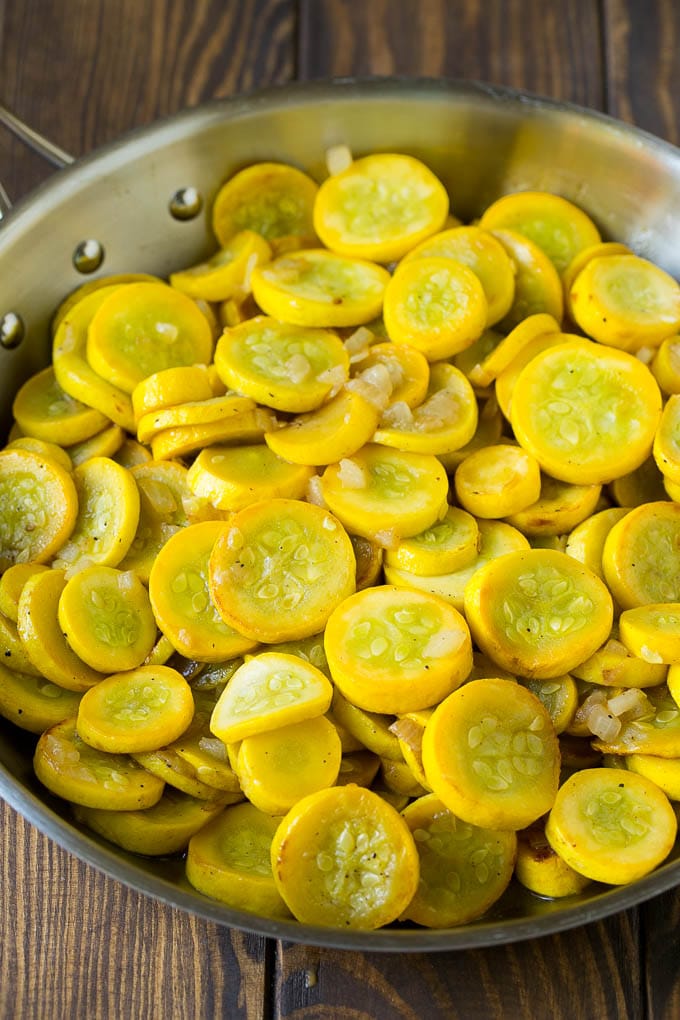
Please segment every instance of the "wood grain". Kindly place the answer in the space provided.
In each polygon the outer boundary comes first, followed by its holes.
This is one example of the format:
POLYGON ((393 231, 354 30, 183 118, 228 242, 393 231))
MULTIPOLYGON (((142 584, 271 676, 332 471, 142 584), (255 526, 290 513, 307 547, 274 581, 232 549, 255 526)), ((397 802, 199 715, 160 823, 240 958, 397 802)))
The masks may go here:
MULTIPOLYGON (((287 81, 293 76, 295 61, 295 0, 197 0, 193 3, 180 0, 25 0, 20 3, 3 2, 0 12, 1 63, 0 68, 0 98, 22 119, 76 156, 121 135, 127 130, 206 99, 250 90, 260 85, 287 81)), ((50 168, 3 133, 0 142, 0 166, 9 195, 17 199, 50 174, 50 168)))
POLYGON ((372 74, 443 75, 456 78, 481 79, 599 108, 604 101, 598 6, 589 0, 574 0, 568 3, 547 3, 541 0, 414 0, 328 0, 300 0, 300 77, 311 78, 326 75, 372 74))
POLYGON ((325 1016, 346 1020, 422 1020, 492 1020, 498 1018, 537 1020, 590 1020, 608 1018, 635 1020, 641 1015, 640 974, 637 964, 637 920, 635 911, 566 934, 479 951, 408 956, 347 953, 339 953, 299 946, 279 946, 274 1019, 303 1020, 325 1016))
MULTIPOLYGON (((77 861, 31 827, 6 805, 1 805, 0 830, 4 838, 0 882, 0 1014, 1 1020, 133 1018, 263 1017, 266 1013, 266 959, 274 950, 265 940, 208 924, 131 891, 77 861)), ((84 153, 129 129, 206 99, 290 79, 295 67, 293 0, 196 0, 144 0, 26 0, 20 4, 0 2, 0 98, 30 124, 74 154, 84 153)), ((0 133, 0 177, 14 199, 24 195, 52 172, 44 162, 4 133, 0 133)))
POLYGON ((202 921, 135 892, 75 859, 0 802, 0 831, 9 835, 0 865, 0 1019, 5 1020, 71 1020, 75 1018, 194 1018, 226 1016, 239 1020, 265 1015, 265 958, 268 951, 266 940, 202 921))
POLYGON ((618 117, 636 124, 675 144, 680 141, 680 68, 678 56, 680 50, 680 5, 674 0, 657 0, 653 4, 642 0, 604 0, 608 111, 618 117))
POLYGON ((673 892, 656 898, 641 908, 641 940, 643 975, 645 979, 647 1015, 650 1020, 675 1020, 680 1014, 680 967, 677 950, 677 935, 680 924, 680 895, 673 892))

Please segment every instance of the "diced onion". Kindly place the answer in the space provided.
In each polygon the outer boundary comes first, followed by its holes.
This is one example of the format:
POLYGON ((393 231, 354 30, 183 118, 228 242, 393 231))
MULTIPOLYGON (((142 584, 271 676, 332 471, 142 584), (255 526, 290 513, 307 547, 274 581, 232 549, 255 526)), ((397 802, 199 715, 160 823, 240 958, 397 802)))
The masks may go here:
POLYGON ((339 144, 329 147, 326 151, 325 156, 326 166, 330 176, 334 176, 346 170, 353 163, 353 157, 350 148, 345 144, 339 144))
POLYGON ((350 357, 350 363, 353 364, 362 360, 367 356, 374 338, 374 334, 363 325, 353 332, 344 342, 345 347, 350 357))
POLYGON ((314 475, 308 480, 306 491, 306 500, 310 503, 326 509, 326 504, 322 493, 320 476, 314 475))
POLYGON ((405 401, 397 401, 387 407, 383 413, 380 424, 386 427, 401 428, 407 428, 413 424, 414 417, 410 407, 405 401))
POLYGON ((635 353, 636 358, 646 365, 649 365, 653 359, 656 353, 656 348, 645 346, 638 349, 635 353))
POLYGON ((587 716, 587 724, 590 731, 596 736, 605 742, 609 742, 615 739, 618 735, 621 729, 621 721, 609 711, 607 705, 594 704, 587 716))
POLYGON ((451 393, 445 390, 441 390, 436 393, 419 408, 416 417, 416 423, 419 430, 427 432, 437 430, 451 424, 455 421, 457 410, 457 402, 451 393))
POLYGON ((153 510, 160 516, 165 517, 171 516, 178 510, 177 501, 169 486, 152 478, 142 478, 137 479, 140 488, 150 503, 153 510))
POLYGON ((632 688, 624 691, 608 700, 607 707, 612 714, 618 717, 626 715, 627 719, 634 719, 650 713, 651 707, 649 700, 646 695, 642 690, 636 688, 632 688))
POLYGON ((589 695, 577 709, 574 716, 574 721, 576 724, 587 723, 588 717, 594 706, 599 705, 604 707, 606 704, 606 698, 603 690, 596 690, 589 695))
POLYGON ((398 547, 400 540, 399 534, 393 529, 384 529, 376 532, 374 536, 375 542, 384 549, 392 550, 398 547))
POLYGON ((360 489, 366 488, 367 484, 367 477, 361 465, 349 458, 344 458, 339 462, 338 479, 343 488, 360 489))
POLYGON ((220 761, 227 761, 227 750, 225 744, 218 738, 201 737, 199 740, 199 748, 206 753, 220 761))
POLYGON ((443 629, 432 635, 422 651, 422 656, 430 658, 439 658, 450 654, 458 650, 461 644, 461 633, 448 629, 443 629))
POLYGON ((347 389, 358 393, 381 412, 387 407, 392 391, 392 382, 387 368, 383 364, 379 363, 367 369, 346 384, 347 389))
POLYGON ((291 356, 286 363, 285 367, 290 380, 293 384, 297 384, 301 383, 308 378, 311 372, 311 365, 308 359, 302 353, 298 353, 291 356))
POLYGON ((416 722, 415 720, 404 717, 398 718, 389 726, 389 731, 406 744, 418 757, 421 755, 423 734, 424 730, 423 726, 416 722))
POLYGON ((346 377, 344 367, 340 365, 336 365, 331 368, 323 371, 317 376, 317 380, 323 384, 329 384, 330 388, 329 397, 335 396, 344 385, 346 377))

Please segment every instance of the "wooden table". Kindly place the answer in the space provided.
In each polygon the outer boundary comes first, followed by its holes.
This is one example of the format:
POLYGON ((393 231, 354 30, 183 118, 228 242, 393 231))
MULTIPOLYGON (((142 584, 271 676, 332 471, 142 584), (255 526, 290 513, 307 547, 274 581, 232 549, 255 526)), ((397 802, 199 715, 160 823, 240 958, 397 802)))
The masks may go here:
MULTIPOLYGON (((604 110, 677 143, 680 139, 680 4, 673 0, 356 0, 0 0, 0 99, 68 151, 81 155, 136 125, 215 96, 225 96, 275 82, 355 73, 447 75, 509 85, 604 110)), ((0 807, 0 1020, 195 1018, 322 1018, 360 1020, 517 1017, 585 1020, 680 1016, 679 894, 669 894, 619 916, 562 935, 479 951, 409 956, 345 953, 272 942, 201 921, 128 890, 67 854, 7 807, 0 807)), ((39 159, 3 134, 0 138, 0 178, 13 199, 29 191, 50 172, 39 159)))

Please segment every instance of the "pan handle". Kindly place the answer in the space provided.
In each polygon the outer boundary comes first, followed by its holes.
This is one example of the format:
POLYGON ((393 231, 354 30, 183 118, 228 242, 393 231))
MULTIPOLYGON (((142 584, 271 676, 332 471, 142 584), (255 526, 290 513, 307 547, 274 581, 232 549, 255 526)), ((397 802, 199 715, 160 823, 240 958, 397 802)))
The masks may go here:
MULTIPOLYGON (((0 103, 0 123, 25 144, 53 166, 60 169, 74 162, 75 158, 70 154, 26 124, 6 107, 0 103)), ((0 220, 5 217, 12 207, 12 203, 4 187, 0 181, 0 220)))

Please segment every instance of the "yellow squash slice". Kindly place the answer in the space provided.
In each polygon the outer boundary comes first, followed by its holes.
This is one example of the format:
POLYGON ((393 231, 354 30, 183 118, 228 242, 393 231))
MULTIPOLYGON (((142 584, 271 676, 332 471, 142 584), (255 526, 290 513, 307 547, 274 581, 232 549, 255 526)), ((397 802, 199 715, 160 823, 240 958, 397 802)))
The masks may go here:
POLYGON ((379 409, 361 393, 344 387, 339 393, 318 409, 296 418, 282 428, 275 428, 265 433, 265 440, 270 449, 279 457, 293 464, 310 466, 331 464, 352 456, 372 438, 379 420, 379 409))
POLYGON ((263 316, 258 316, 223 332, 215 351, 215 366, 220 376, 229 387, 256 400, 269 407, 286 412, 299 413, 314 410, 326 400, 333 389, 345 382, 349 374, 349 357, 340 339, 332 331, 291 325, 263 316))
POLYGON ((76 733, 76 718, 69 718, 45 731, 36 745, 33 762, 37 777, 51 792, 75 804, 112 811, 145 809, 151 807, 159 801, 163 793, 165 783, 150 774, 126 755, 113 754, 97 750, 86 744, 76 733))
POLYGON ((89 438, 106 426, 108 421, 105 415, 73 398, 63 391, 55 378, 54 369, 50 366, 34 375, 19 389, 12 406, 14 417, 25 435, 68 446, 89 438))
POLYGON ((300 499, 304 497, 309 480, 315 473, 311 466, 294 464, 284 460, 262 443, 245 446, 230 447, 217 445, 204 448, 195 459, 188 472, 187 481, 191 490, 197 499, 205 500, 220 510, 237 511, 259 500, 278 498, 300 499))
POLYGON ((158 552, 149 576, 149 596, 154 615, 158 625, 177 651, 189 658, 204 662, 222 662, 254 649, 255 642, 239 633, 222 619, 211 597, 208 576, 208 565, 215 543, 225 527, 221 521, 204 521, 181 529, 171 536, 158 552))
POLYGON ((576 484, 601 484, 637 468, 649 455, 661 412, 661 396, 656 382, 646 366, 632 355, 583 340, 574 340, 547 349, 532 359, 520 374, 515 384, 511 413, 512 426, 519 444, 534 454, 544 471, 558 479, 576 484))
POLYGON ((127 553, 134 539, 139 519, 140 505, 139 493, 133 475, 109 457, 95 457, 78 466, 72 474, 77 495, 78 513, 68 541, 60 550, 55 565, 66 569, 83 560, 115 567, 127 553))
POLYGON ((679 440, 680 424, 680 396, 672 395, 665 403, 657 431, 654 438, 653 449, 654 460, 664 477, 674 483, 680 483, 680 444, 679 440))
POLYGON ((680 285, 668 274, 647 260, 633 254, 621 254, 592 259, 577 276, 572 285, 569 295, 571 312, 576 322, 589 336, 603 344, 627 350, 636 350, 644 346, 656 346, 680 329, 680 285))
POLYGON ((64 316, 54 336, 52 355, 56 380, 62 389, 73 398, 96 410, 130 432, 134 432, 134 416, 129 394, 96 372, 86 358, 89 327, 94 316, 105 300, 119 289, 119 285, 108 285, 94 290, 75 303, 64 316))
POLYGON ((680 602, 680 562, 676 553, 680 542, 680 505, 674 502, 658 501, 633 508, 609 530, 604 544, 602 564, 606 581, 615 599, 624 610, 654 602, 680 602))
POLYGON ((142 666, 130 671, 114 674, 87 691, 80 702, 77 719, 77 730, 80 737, 91 746, 103 751, 130 753, 154 750, 176 740, 188 727, 194 714, 194 702, 189 685, 179 672, 167 666, 142 666))
POLYGON ((108 457, 113 459, 118 453, 124 441, 125 432, 118 424, 112 424, 90 438, 81 442, 68 447, 66 451, 73 467, 77 467, 86 461, 98 457, 108 457))
POLYGON ((423 241, 405 257, 404 262, 423 257, 443 257, 453 259, 472 269, 482 284, 487 302, 487 326, 493 325, 506 316, 512 306, 515 286, 515 265, 501 244, 491 233, 476 226, 458 226, 438 233, 423 241))
POLYGON ((427 395, 430 370, 429 364, 422 352, 406 344, 397 344, 387 341, 371 345, 359 363, 361 369, 365 370, 379 364, 384 365, 387 369, 392 386, 390 403, 402 403, 413 409, 423 402, 427 395))
POLYGON ((70 691, 43 678, 22 673, 9 669, 0 661, 0 714, 20 728, 35 734, 40 734, 50 727, 75 714, 82 696, 79 692, 70 691))
POLYGON ((515 868, 515 877, 521 885, 540 896, 555 899, 575 895, 581 892, 590 884, 590 880, 573 869, 552 848, 545 835, 544 826, 540 822, 529 827, 518 834, 518 847, 515 868))
POLYGON ((54 461, 28 450, 7 449, 0 451, 0 570, 3 571, 14 564, 29 561, 41 563, 48 561, 62 548, 74 530, 79 506, 79 497, 71 474, 54 461))
POLYGON ((130 852, 152 857, 176 854, 185 850, 191 837, 221 813, 230 799, 229 795, 211 802, 199 800, 167 786, 162 797, 153 807, 134 811, 116 811, 78 806, 73 807, 76 820, 112 843, 130 852))
POLYGON ((211 717, 210 727, 213 733, 227 745, 246 738, 323 715, 329 708, 332 696, 332 687, 325 675, 313 665, 297 656, 278 652, 264 652, 250 658, 236 670, 217 702, 211 717))
POLYGON ((178 366, 152 373, 137 384, 132 392, 131 398, 136 421, 148 413, 189 402, 209 400, 215 395, 211 382, 209 366, 197 364, 188 366, 178 366))
POLYGON ((546 835, 552 847, 574 870, 593 880, 615 885, 637 880, 650 872, 667 857, 674 843, 677 829, 675 814, 665 795, 654 783, 642 776, 619 769, 583 769, 572 775, 560 789, 546 825, 546 835))
POLYGON ((548 314, 561 324, 564 310, 564 298, 561 278, 554 264, 541 248, 526 236, 513 230, 505 229, 495 229, 491 232, 500 242, 515 265, 515 291, 512 305, 508 313, 497 327, 502 330, 510 330, 519 324, 526 318, 535 314, 548 314))
POLYGON ((210 560, 210 594, 222 618, 238 631, 255 640, 271 643, 308 637, 321 631, 333 608, 356 589, 356 562, 349 537, 337 519, 320 507, 294 500, 274 499, 252 504, 235 515, 216 541, 210 560))
POLYGON ((66 584, 65 572, 54 569, 35 574, 26 581, 19 598, 17 627, 24 647, 34 665, 46 679, 68 690, 85 691, 103 679, 103 674, 94 669, 79 657, 67 640, 58 620, 59 601, 66 584))
POLYGON ((7 443, 6 449, 21 449, 28 450, 50 460, 54 461, 68 472, 72 471, 74 464, 68 451, 55 443, 28 436, 20 436, 7 443))
POLYGON ((680 663, 680 602, 666 602, 665 603, 649 604, 628 609, 621 613, 619 620, 619 630, 621 641, 632 654, 650 663, 680 663))
POLYGON ((663 392, 668 395, 680 394, 680 335, 676 333, 663 340, 657 349, 651 363, 650 368, 663 392))
POLYGON ((468 455, 456 469, 454 481, 457 500, 463 508, 478 518, 504 518, 525 511, 539 499, 541 488, 541 475, 537 460, 524 449, 509 444, 490 445, 468 455))
POLYGON ((561 552, 549 550, 531 550, 510 554, 491 561, 475 573, 465 589, 465 614, 477 646, 502 668, 529 678, 550 679, 568 672, 594 652, 610 634, 613 617, 612 599, 604 583, 583 565, 561 552))
MULTIPOLYGON (((539 499, 523 510, 507 516, 508 522, 519 529, 526 535, 534 537, 551 536, 561 536, 571 532, 582 522, 592 519, 591 515, 597 507, 601 493, 601 485, 577 485, 559 481, 547 475, 542 475, 539 499)), ((587 562, 577 555, 582 562, 587 562)))
POLYGON ((269 316, 297 326, 322 327, 356 326, 368 323, 381 312, 384 292, 390 278, 386 269, 374 263, 333 253, 323 249, 311 249, 280 256, 264 266, 256 267, 252 275, 253 294, 260 308, 269 316))
POLYGON ((328 178, 320 187, 314 206, 314 226, 321 241, 331 250, 341 254, 385 262, 398 260, 426 237, 441 229, 448 214, 449 202, 445 187, 422 162, 410 156, 400 154, 382 153, 355 160, 344 170, 328 178))
POLYGON ((18 619, 18 605, 24 586, 31 577, 39 573, 45 573, 49 568, 43 564, 31 562, 27 563, 17 563, 7 568, 0 577, 0 614, 15 623, 18 619))
POLYGON ((405 402, 392 402, 384 411, 378 427, 373 436, 373 442, 407 451, 426 454, 445 455, 464 447, 474 436, 478 422, 478 410, 473 388, 463 373, 453 365, 445 362, 440 362, 431 366, 429 385, 423 402, 411 410, 405 402))
POLYGON ((96 373, 129 395, 141 380, 156 372, 176 366, 208 363, 212 357, 213 338, 206 318, 191 299, 166 285, 158 283, 134 283, 117 289, 104 299, 93 315, 88 331, 86 354, 88 363, 96 373))
POLYGON ((490 349, 480 361, 472 365, 469 373, 471 381, 480 388, 488 386, 520 358, 535 341, 559 333, 559 324, 552 315, 545 313, 530 314, 523 319, 504 337, 490 349))
POLYGON ((373 540, 386 547, 395 546, 399 539, 419 534, 445 515, 448 481, 441 463, 432 455, 395 450, 370 443, 356 452, 350 459, 327 467, 321 479, 322 495, 328 506, 349 531, 373 540))
POLYGON ((275 884, 271 861, 271 844, 280 820, 259 810, 250 802, 229 807, 190 839, 186 858, 186 872, 189 882, 202 893, 234 908, 267 917, 284 918, 290 917, 290 913, 275 884))
POLYGON ((270 242, 275 243, 298 237, 308 242, 315 240, 313 224, 313 209, 318 187, 315 181, 295 167, 280 163, 262 162, 243 169, 230 178, 218 191, 212 210, 212 225, 219 244, 225 247, 236 234, 244 230, 254 231, 270 242))
POLYGON ((334 682, 346 699, 369 712, 398 714, 422 709, 438 703, 459 685, 468 675, 472 666, 472 651, 468 627, 460 613, 443 600, 423 592, 407 591, 391 586, 379 586, 361 591, 347 599, 331 614, 325 631, 325 649, 334 682))
POLYGON ((262 811, 274 815, 283 815, 305 796, 334 785, 338 776, 342 755, 340 738, 333 724, 322 715, 244 738, 240 744, 237 759, 237 772, 242 790, 249 801, 262 811))
POLYGON ((420 860, 420 880, 417 892, 402 917, 431 928, 445 928, 468 922, 482 915, 503 893, 511 880, 517 851, 517 835, 512 831, 481 828, 457 818, 435 794, 419 797, 403 810, 403 816, 412 832, 420 860))
POLYGON ((180 271, 171 273, 169 279, 171 286, 193 298, 212 302, 223 301, 239 295, 243 292, 247 284, 247 278, 256 264, 269 261, 272 253, 271 248, 263 237, 251 230, 244 230, 235 235, 216 253, 207 260, 180 271))
POLYGON ((272 842, 271 857, 276 885, 293 914, 301 923, 356 929, 375 929, 398 918, 409 904, 418 887, 419 859, 413 837, 406 823, 396 810, 375 793, 352 783, 312 794, 298 802, 282 820, 272 842))
POLYGON ((422 576, 445 574, 464 568, 475 560, 479 552, 480 536, 478 523, 472 515, 458 507, 449 507, 443 519, 417 535, 400 540, 395 549, 385 549, 384 559, 387 565, 422 576))
POLYGON ((58 328, 65 316, 84 298, 102 289, 130 283, 143 282, 162 282, 158 276, 142 273, 123 273, 119 274, 111 274, 89 280, 72 291, 59 305, 53 317, 51 325, 52 335, 56 334, 58 328))
POLYGON ((568 535, 565 550, 567 554, 580 561, 600 577, 603 578, 602 556, 606 538, 612 527, 626 515, 629 510, 625 507, 611 507, 593 514, 576 526, 568 535))
POLYGON ((135 668, 143 663, 155 644, 157 629, 147 590, 135 574, 104 565, 93 565, 77 572, 67 581, 59 598, 58 607, 59 624, 70 647, 87 665, 101 673, 119 672, 135 668))
POLYGON ((532 240, 551 260, 559 273, 565 271, 576 255, 585 248, 599 243, 601 239, 598 229, 587 214, 571 202, 556 194, 538 191, 524 191, 501 197, 487 207, 480 220, 480 227, 490 230, 512 230, 532 240))
MULTIPOLYGON (((232 796, 236 800, 242 797, 240 791, 232 791, 226 793, 204 782, 198 776, 196 768, 175 750, 175 740, 173 743, 157 750, 136 751, 131 754, 134 760, 152 775, 172 787, 198 800, 210 802, 226 797, 231 801, 232 796)), ((189 731, 191 724, 185 732, 189 731)))
POLYGON ((412 588, 433 593, 445 599, 461 612, 463 610, 465 589, 469 581, 480 568, 492 560, 511 552, 529 549, 529 543, 525 536, 515 528, 503 522, 480 519, 477 523, 479 532, 479 551, 467 565, 449 573, 422 575, 415 572, 386 564, 384 569, 387 582, 402 588, 412 588))
POLYGON ((225 395, 202 400, 192 401, 153 411, 142 415, 137 422, 137 438, 140 443, 149 444, 154 437, 166 430, 181 430, 195 425, 199 431, 203 426, 209 427, 223 423, 228 423, 230 419, 238 419, 255 410, 256 404, 251 398, 234 395, 225 395))
POLYGON ((412 346, 420 350, 430 362, 453 356, 471 345, 481 336, 487 324, 488 306, 482 285, 474 272, 462 263, 447 258, 423 258, 401 263, 388 283, 385 293, 383 314, 388 335, 393 342, 412 346))
POLYGON ((503 679, 483 678, 468 682, 441 702, 426 725, 422 748, 423 763, 429 786, 452 812, 469 823, 485 828, 519 830, 532 823, 552 807, 558 787, 560 760, 557 738, 549 714, 539 699, 518 684, 503 679))

